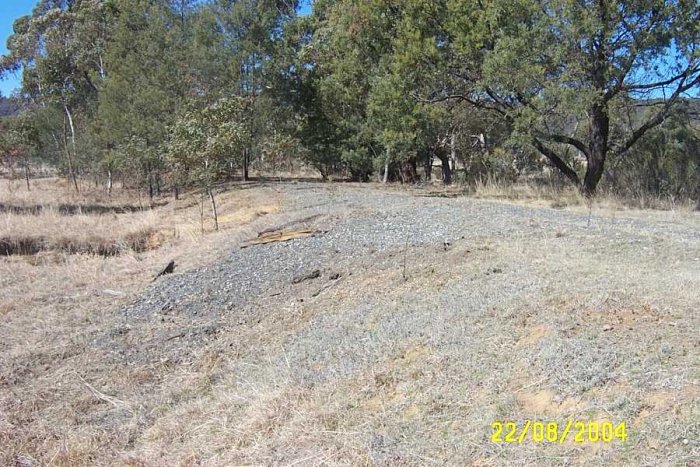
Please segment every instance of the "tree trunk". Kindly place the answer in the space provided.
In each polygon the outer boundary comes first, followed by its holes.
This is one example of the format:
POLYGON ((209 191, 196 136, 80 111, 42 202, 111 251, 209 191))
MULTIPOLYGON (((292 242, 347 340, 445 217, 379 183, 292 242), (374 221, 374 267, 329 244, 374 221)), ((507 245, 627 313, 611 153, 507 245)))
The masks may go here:
POLYGON ((456 167, 457 156, 456 149, 456 133, 452 132, 451 136, 450 145, 450 168, 452 173, 456 173, 457 168, 456 167))
POLYGON ((387 152, 384 165, 384 171, 383 176, 382 183, 386 184, 388 180, 389 168, 390 159, 391 155, 390 154, 390 150, 387 150, 387 152))
POLYGON ((582 189, 585 196, 592 197, 595 193, 599 182, 602 176, 608 149, 609 128, 610 122, 608 109, 606 104, 596 104, 591 108, 590 115, 590 138, 589 153, 587 159, 587 167, 582 189))
POLYGON ((103 61, 102 54, 100 54, 98 55, 99 59, 99 74, 101 79, 104 80, 105 78, 105 74, 104 65, 103 61))
POLYGON ((432 180, 432 172, 433 158, 431 154, 427 153, 425 158, 424 159, 424 166, 425 182, 428 183, 432 180))
POLYGON ((441 159, 442 164, 443 184, 448 185, 452 183, 452 170, 451 170, 449 157, 445 157, 441 159))
POLYGON ((446 149, 441 146, 435 149, 434 153, 437 158, 441 161, 442 171, 442 178, 443 184, 447 185, 451 184, 452 180, 452 172, 450 164, 450 158, 447 153, 446 149))
POLYGON ((113 171, 109 170, 107 172, 108 177, 107 186, 107 190, 108 196, 111 196, 113 185, 113 181, 112 172, 113 171))
POLYGON ((249 181, 249 151, 250 150, 246 149, 244 150, 243 159, 243 160, 244 181, 249 181))
POLYGON ((152 172, 150 164, 147 164, 146 169, 147 171, 146 176, 148 184, 149 198, 151 200, 153 199, 154 195, 154 188, 153 181, 152 172))
POLYGON ((76 192, 81 193, 78 185, 73 162, 73 158, 76 154, 75 128, 73 122, 72 113, 68 105, 64 105, 64 110, 68 121, 71 134, 71 142, 73 153, 68 149, 68 145, 65 142, 65 119, 64 122, 64 141, 65 151, 67 156, 67 160, 69 169, 69 173, 72 179, 76 192))
POLYGON ((10 179, 8 185, 9 192, 12 193, 13 191, 13 183, 15 179, 15 172, 14 163, 10 162, 9 169, 10 167, 10 179))
POLYGON ((215 230, 217 231, 219 230, 218 217, 217 209, 215 199, 211 187, 208 187, 207 190, 210 200, 212 208, 212 212, 214 220, 215 226, 215 230))
POLYGON ((25 172, 25 176, 27 191, 31 191, 30 184, 29 165, 29 163, 26 159, 25 162, 24 166, 25 172))
POLYGON ((200 197, 199 207, 200 211, 200 224, 201 232, 203 235, 205 231, 204 228, 204 193, 203 191, 200 197))
POLYGON ((416 182, 418 177, 416 167, 416 160, 408 160, 403 162, 402 167, 402 179, 404 183, 412 184, 416 182))
POLYGON ((176 184, 174 187, 174 196, 175 200, 179 200, 179 186, 176 184))
POLYGON ((324 165, 319 166, 319 171, 322 177, 322 182, 327 182, 329 179, 331 170, 328 166, 324 165))

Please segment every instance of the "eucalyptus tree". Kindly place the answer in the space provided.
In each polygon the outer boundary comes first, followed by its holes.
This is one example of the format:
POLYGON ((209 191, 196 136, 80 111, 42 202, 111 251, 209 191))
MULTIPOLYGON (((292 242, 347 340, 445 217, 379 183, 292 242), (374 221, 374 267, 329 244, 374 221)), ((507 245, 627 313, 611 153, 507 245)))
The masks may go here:
POLYGON ((25 111, 11 117, 0 118, 0 158, 9 168, 13 179, 16 166, 23 168, 27 191, 30 191, 30 166, 32 159, 35 159, 41 149, 42 142, 37 123, 35 114, 29 111, 25 111))
POLYGON ((244 179, 248 179, 251 162, 260 151, 266 135, 266 128, 270 121, 282 121, 277 112, 271 110, 270 99, 273 99, 274 105, 282 107, 282 103, 274 98, 275 75, 279 71, 278 52, 285 39, 283 33, 287 24, 295 17, 299 2, 295 0, 212 0, 199 8, 193 29, 192 52, 192 75, 198 96, 208 104, 222 97, 242 97, 249 102, 250 113, 246 121, 251 138, 249 147, 245 148, 241 162, 244 179))
POLYGON ((250 101, 241 97, 223 98, 205 107, 188 109, 180 115, 173 126, 168 149, 168 164, 175 173, 181 185, 196 183, 210 199, 216 230, 218 230, 218 218, 213 188, 214 184, 226 169, 226 163, 233 157, 243 158, 250 143, 249 125, 245 124, 246 115, 250 114, 250 101))
POLYGON ((76 171, 78 120, 84 124, 94 106, 101 83, 105 76, 104 50, 109 37, 113 7, 111 3, 98 0, 40 0, 31 15, 18 18, 13 25, 13 33, 8 40, 8 52, 0 61, 0 74, 23 70, 22 93, 34 102, 37 107, 44 109, 51 107, 60 108, 64 115, 62 130, 53 132, 55 143, 63 147, 69 172, 76 190, 79 190, 76 171))

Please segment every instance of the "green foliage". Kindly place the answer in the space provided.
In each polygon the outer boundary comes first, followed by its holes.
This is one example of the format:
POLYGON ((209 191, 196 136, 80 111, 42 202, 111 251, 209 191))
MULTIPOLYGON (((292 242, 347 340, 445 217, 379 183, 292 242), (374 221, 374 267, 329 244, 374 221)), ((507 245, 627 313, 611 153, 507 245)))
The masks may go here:
POLYGON ((313 38, 301 49, 300 58, 304 61, 297 66, 306 72, 303 76, 306 85, 300 90, 306 98, 298 102, 298 110, 303 116, 301 138, 308 150, 308 162, 315 166, 326 178, 330 171, 343 167, 345 172, 355 179, 367 179, 372 168, 371 156, 372 135, 367 126, 367 102, 372 74, 383 52, 383 42, 375 34, 381 30, 365 28, 366 24, 381 17, 372 13, 371 6, 366 2, 339 1, 335 2, 320 2, 315 5, 313 16, 307 21, 313 38))
POLYGON ((137 135, 133 135, 119 144, 107 152, 106 164, 113 164, 112 167, 116 167, 126 174, 131 175, 143 175, 143 177, 135 176, 131 179, 140 186, 143 181, 151 181, 155 170, 162 162, 161 152, 158 148, 153 146, 145 139, 137 135))
POLYGON ((178 118, 173 126, 168 149, 168 163, 178 176, 181 183, 196 182, 208 187, 219 175, 227 164, 242 159, 244 151, 250 146, 250 134, 246 120, 250 112, 250 101, 239 97, 220 99, 212 104, 200 109, 191 109, 186 111, 178 118))
POLYGON ((13 117, 7 117, 0 119, 0 157, 8 165, 27 165, 31 159, 36 158, 42 146, 41 137, 35 114, 25 112, 13 117))
POLYGON ((105 59, 108 70, 108 77, 100 94, 99 117, 102 126, 108 129, 108 136, 114 146, 136 137, 142 139, 150 146, 157 146, 166 140, 168 129, 187 91, 185 64, 186 57, 184 49, 184 24, 166 0, 120 0, 115 3, 117 19, 105 59))
POLYGON ((443 23, 441 54, 452 73, 431 88, 434 95, 457 99, 501 115, 521 136, 521 141, 530 143, 574 183, 580 184, 587 193, 593 193, 603 172, 606 158, 622 156, 648 131, 662 122, 683 93, 700 83, 700 58, 691 44, 697 44, 700 32, 697 23, 699 11, 693 2, 652 0, 587 2, 560 0, 537 2, 529 0, 486 2, 479 8, 470 0, 454 0, 447 3, 447 10, 453 19, 446 18, 443 23), (631 110, 635 100, 648 97, 650 92, 664 90, 669 99, 633 127, 611 124, 615 109, 625 106, 631 110), (571 146, 586 157, 585 176, 583 180, 562 155, 563 145, 571 146))
POLYGON ((435 159, 445 168, 461 162, 466 180, 485 176, 511 180, 526 172, 537 173, 545 161, 590 195, 601 181, 676 196, 696 196, 696 117, 666 119, 700 86, 700 12, 695 2, 651 0, 608 0, 601 2, 565 0, 316 0, 310 17, 296 18, 298 0, 40 0, 31 15, 16 19, 7 54, 0 59, 0 74, 23 69, 22 95, 32 108, 36 146, 4 142, 11 147, 60 164, 74 179, 84 173, 117 173, 150 188, 167 172, 175 183, 211 183, 242 168, 246 178, 250 167, 283 171, 297 157, 326 177, 339 176, 365 181, 374 176, 415 181, 419 166, 427 179, 435 159))
POLYGON ((676 113, 661 126, 647 133, 640 141, 625 157, 611 161, 611 169, 608 173, 608 183, 614 190, 631 197, 639 197, 649 194, 677 200, 691 198, 700 199, 700 123, 689 121, 688 116, 683 113, 676 113))

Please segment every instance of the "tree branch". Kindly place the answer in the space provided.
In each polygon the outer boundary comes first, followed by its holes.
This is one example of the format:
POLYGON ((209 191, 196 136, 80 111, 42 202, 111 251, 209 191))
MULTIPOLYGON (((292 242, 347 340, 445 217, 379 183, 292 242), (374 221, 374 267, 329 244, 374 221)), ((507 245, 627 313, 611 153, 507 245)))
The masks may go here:
POLYGON ((485 91, 490 98, 500 106, 502 107, 500 108, 512 109, 513 107, 512 105, 497 96, 495 92, 493 92, 490 88, 486 87, 485 91))
POLYGON ((686 69, 681 73, 665 80, 652 83, 622 86, 621 90, 628 92, 633 91, 631 92, 638 91, 649 90, 669 85, 679 80, 683 80, 698 71, 697 69, 686 69))
MULTIPOLYGON (((632 69, 637 58, 639 50, 644 48, 637 33, 646 34, 654 29, 661 17, 660 14, 661 10, 657 10, 652 16, 646 26, 640 26, 640 23, 631 24, 623 18, 621 22, 625 28, 624 32, 615 40, 615 48, 625 48, 619 44, 626 33, 631 36, 633 45, 628 46, 628 53, 625 61, 619 73, 617 73, 615 86, 604 93, 604 100, 609 101, 613 98, 620 92, 624 90, 629 91, 634 89, 624 86, 624 81, 632 69)), ((679 76, 671 79, 667 84, 671 83, 681 77, 679 76)), ((654 87, 665 85, 657 83, 654 87)))
POLYGON ((578 187, 581 187, 581 182, 577 173, 565 162, 551 149, 546 146, 539 140, 535 137, 533 137, 531 143, 538 151, 542 154, 574 184, 578 187))
POLYGON ((474 100, 465 95, 461 94, 452 94, 431 99, 421 98, 423 97, 415 96, 415 97, 419 102, 431 104, 439 103, 452 100, 460 100, 466 102, 475 107, 482 109, 496 112, 507 119, 509 118, 504 110, 497 107, 487 105, 483 103, 474 100))
POLYGON ((668 100, 666 100, 662 108, 652 117, 634 131, 626 141, 613 150, 614 156, 620 156, 628 150, 645 134, 665 121, 671 109, 678 99, 680 95, 700 83, 700 76, 698 76, 688 82, 682 81, 668 100))
POLYGON ((555 134, 550 134, 542 132, 537 131, 537 137, 550 141, 558 143, 567 144, 576 148, 587 157, 589 157, 589 153, 588 149, 585 144, 581 141, 577 139, 565 135, 555 134))
POLYGON ((99 89, 98 88, 93 82, 90 77, 88 72, 84 70, 83 74, 85 80, 89 86, 95 93, 99 93, 99 89))
POLYGON ((616 83, 614 87, 606 91, 604 95, 604 99, 606 102, 611 100, 613 98, 620 92, 624 89, 624 81, 627 76, 631 70, 633 66, 636 56, 635 54, 630 54, 626 61, 625 65, 621 69, 616 78, 616 83))

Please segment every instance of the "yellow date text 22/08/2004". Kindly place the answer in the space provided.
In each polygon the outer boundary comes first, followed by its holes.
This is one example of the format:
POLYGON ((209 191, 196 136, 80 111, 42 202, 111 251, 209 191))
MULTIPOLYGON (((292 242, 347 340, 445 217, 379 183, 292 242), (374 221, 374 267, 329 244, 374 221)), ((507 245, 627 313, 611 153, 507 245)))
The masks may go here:
POLYGON ((593 421, 588 422, 569 420, 565 423, 534 421, 527 420, 523 423, 494 421, 491 425, 493 430, 491 440, 495 443, 516 443, 521 444, 527 441, 538 443, 556 443, 563 444, 568 438, 576 443, 610 443, 616 440, 624 442, 627 438, 626 423, 622 422, 616 425, 608 421, 603 422, 593 421))

